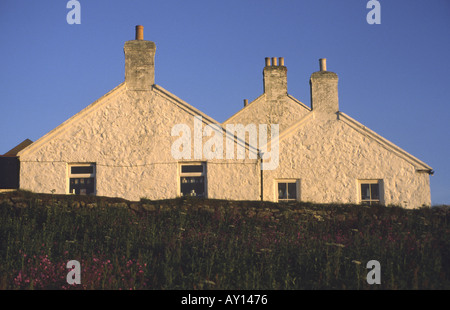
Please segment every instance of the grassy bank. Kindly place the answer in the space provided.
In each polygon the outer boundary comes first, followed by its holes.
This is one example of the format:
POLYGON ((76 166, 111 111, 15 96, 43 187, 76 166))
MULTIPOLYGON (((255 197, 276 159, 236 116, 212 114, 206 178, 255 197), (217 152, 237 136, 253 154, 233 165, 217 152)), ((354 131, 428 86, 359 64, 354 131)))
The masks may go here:
POLYGON ((183 200, 127 202, 123 200, 91 197, 39 195, 28 193, 0 194, 0 289, 7 289, 426 289, 450 289, 450 212, 448 208, 434 208, 407 210, 397 207, 345 205, 281 204, 254 202, 234 202, 211 200, 183 200), (77 259, 81 265, 81 285, 69 286, 66 281, 66 262, 77 259), (381 284, 368 285, 366 263, 371 260, 378 260, 381 266, 381 284))

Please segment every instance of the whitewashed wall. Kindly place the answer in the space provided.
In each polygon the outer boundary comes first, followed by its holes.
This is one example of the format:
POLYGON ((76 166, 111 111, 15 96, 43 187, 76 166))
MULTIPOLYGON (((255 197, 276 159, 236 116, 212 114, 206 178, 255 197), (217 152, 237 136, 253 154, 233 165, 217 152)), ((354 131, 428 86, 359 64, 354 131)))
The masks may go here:
MULTIPOLYGON (((68 171, 69 163, 96 163, 96 194, 101 196, 120 197, 131 200, 176 198, 179 194, 179 160, 173 157, 171 152, 172 144, 179 138, 171 135, 173 125, 185 123, 194 135, 194 115, 203 116, 203 126, 217 122, 161 87, 154 84, 154 45, 145 41, 134 41, 125 45, 126 65, 126 81, 18 154, 21 162, 20 179, 20 188, 37 192, 63 194, 69 193, 68 171), (143 85, 140 74, 145 71, 148 76, 143 85)), ((266 65, 263 71, 264 81, 264 93, 250 104, 234 115, 222 125, 233 124, 279 124, 280 136, 279 150, 280 154, 279 166, 276 170, 263 172, 263 200, 277 201, 276 182, 280 179, 290 179, 299 180, 299 200, 321 203, 359 203, 358 179, 381 179, 382 203, 414 207, 431 204, 429 177, 428 173, 418 173, 416 168, 429 168, 426 164, 416 161, 396 147, 357 125, 342 113, 338 112, 337 74, 326 71, 315 72, 311 76, 311 109, 287 94, 287 69, 283 66, 266 65)), ((259 200, 261 193, 261 173, 258 159, 250 159, 247 150, 245 160, 226 159, 226 137, 223 137, 223 159, 191 158, 191 161, 207 161, 207 193, 209 198, 241 200, 259 200)), ((209 136, 203 136, 203 143, 209 140, 209 136)), ((190 154, 194 157, 193 143, 190 154)))
MULTIPOLYGON (((141 198, 158 199, 176 198, 179 192, 178 160, 173 158, 171 152, 172 143, 178 138, 171 136, 171 129, 176 124, 187 124, 193 133, 193 111, 189 111, 189 106, 180 108, 180 102, 168 96, 164 91, 130 91, 121 86, 98 102, 90 106, 39 141, 36 146, 21 155, 21 188, 37 192, 49 193, 53 190, 58 194, 68 194, 68 163, 96 163, 96 194, 102 196, 121 197, 132 200, 137 200, 141 198)), ((259 186, 254 184, 258 179, 256 160, 237 163, 233 165, 231 161, 213 159, 207 166, 208 176, 208 193, 211 198, 246 200, 259 200, 259 186)))
POLYGON ((321 203, 341 202, 346 203, 360 203, 358 179, 382 179, 382 202, 387 205, 393 204, 411 208, 431 204, 429 174, 416 172, 415 166, 402 157, 368 136, 363 135, 342 119, 331 119, 317 114, 293 133, 280 142, 280 164, 278 170, 264 172, 264 199, 269 200, 276 200, 275 188, 277 179, 285 178, 300 179, 300 200, 321 203))

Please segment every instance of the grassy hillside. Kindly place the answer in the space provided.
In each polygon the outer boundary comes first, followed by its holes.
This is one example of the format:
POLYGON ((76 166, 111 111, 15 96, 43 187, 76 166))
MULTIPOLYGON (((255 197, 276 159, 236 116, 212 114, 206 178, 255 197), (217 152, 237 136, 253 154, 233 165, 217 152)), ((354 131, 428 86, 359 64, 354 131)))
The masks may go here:
POLYGON ((278 204, 266 202, 235 202, 216 200, 176 199, 172 200, 131 202, 112 198, 33 194, 28 192, 0 193, 0 289, 284 289, 450 289, 450 210, 446 207, 407 210, 397 207, 346 205, 317 205, 305 203, 278 204), (77 259, 81 265, 81 285, 68 286, 66 262, 77 259), (381 284, 368 284, 367 276, 371 269, 365 267, 369 260, 377 260, 381 267, 381 284))

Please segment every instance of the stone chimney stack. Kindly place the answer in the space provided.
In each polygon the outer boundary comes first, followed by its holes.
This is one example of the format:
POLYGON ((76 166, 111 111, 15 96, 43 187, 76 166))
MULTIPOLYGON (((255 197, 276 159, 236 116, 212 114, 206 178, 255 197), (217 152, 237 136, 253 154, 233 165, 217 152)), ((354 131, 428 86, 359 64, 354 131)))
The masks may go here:
POLYGON ((282 57, 277 58, 275 57, 270 58, 266 56, 265 61, 265 66, 263 70, 264 92, 269 99, 276 99, 283 96, 287 95, 287 69, 284 65, 284 58, 282 57))
POLYGON ((154 61, 156 46, 154 42, 144 40, 143 26, 139 25, 136 28, 135 40, 127 41, 124 46, 125 60, 125 82, 128 90, 151 90, 155 82, 154 61))
POLYGON ((311 106, 312 110, 320 113, 325 115, 336 116, 335 114, 339 111, 338 96, 338 78, 337 74, 326 70, 326 59, 319 59, 320 71, 312 73, 310 80, 311 102, 311 106))

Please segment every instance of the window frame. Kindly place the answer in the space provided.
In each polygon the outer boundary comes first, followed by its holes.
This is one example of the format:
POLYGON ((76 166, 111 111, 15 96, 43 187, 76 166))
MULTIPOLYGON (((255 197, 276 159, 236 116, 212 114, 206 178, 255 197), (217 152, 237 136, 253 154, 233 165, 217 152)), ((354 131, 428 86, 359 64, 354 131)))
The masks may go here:
MULTIPOLYGON (((67 193, 75 195, 75 193, 70 191, 71 181, 71 179, 81 179, 92 178, 93 180, 93 192, 85 195, 96 195, 97 193, 97 170, 96 163, 68 163, 67 168, 67 193), (93 168, 91 173, 72 173, 72 168, 74 167, 91 167, 93 168)), ((83 194, 78 194, 81 195, 83 194)))
POLYGON ((274 188, 276 200, 278 202, 291 202, 300 201, 300 180, 298 179, 277 179, 276 181, 275 179, 275 184, 274 188), (287 193, 289 193, 287 184, 291 184, 295 184, 296 193, 296 197, 294 199, 290 198, 291 199, 285 198, 279 198, 279 192, 278 187, 279 189, 279 184, 283 184, 282 183, 286 184, 287 193))
POLYGON ((358 181, 358 200, 360 204, 371 205, 384 204, 383 185, 383 180, 381 179, 361 179, 359 180, 358 181), (363 200, 362 193, 362 186, 364 185, 369 185, 369 189, 370 197, 371 198, 363 200), (376 185, 374 184, 378 185, 378 199, 372 199, 372 185, 376 185))
POLYGON ((207 188, 208 188, 207 183, 207 173, 206 171, 207 167, 206 162, 179 162, 178 166, 177 183, 178 184, 177 189, 177 193, 179 197, 188 197, 187 195, 183 196, 181 188, 182 182, 182 178, 185 177, 203 177, 203 192, 204 192, 203 196, 188 196, 191 197, 207 198, 208 197, 207 188), (202 172, 182 172, 184 166, 201 166, 203 167, 202 172))

